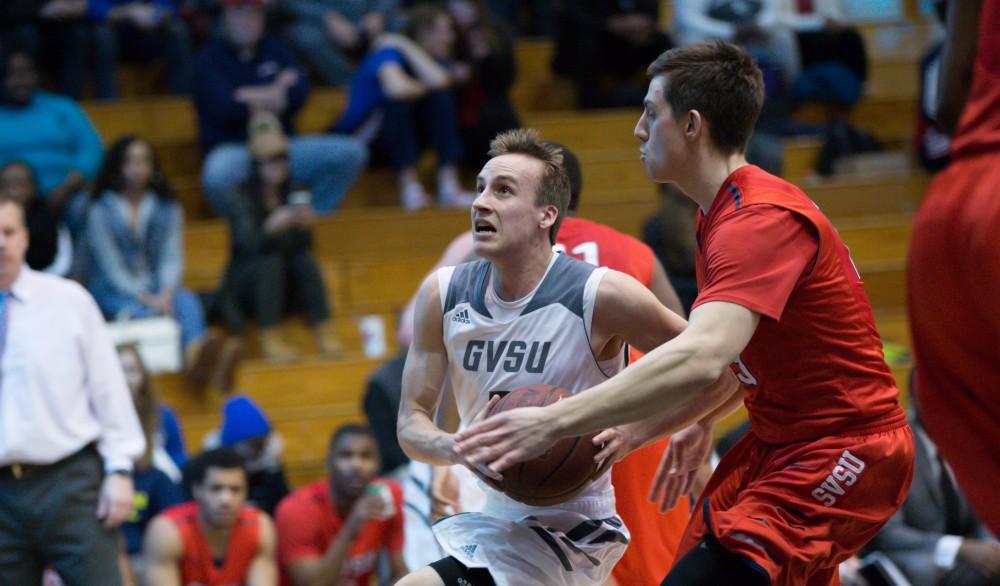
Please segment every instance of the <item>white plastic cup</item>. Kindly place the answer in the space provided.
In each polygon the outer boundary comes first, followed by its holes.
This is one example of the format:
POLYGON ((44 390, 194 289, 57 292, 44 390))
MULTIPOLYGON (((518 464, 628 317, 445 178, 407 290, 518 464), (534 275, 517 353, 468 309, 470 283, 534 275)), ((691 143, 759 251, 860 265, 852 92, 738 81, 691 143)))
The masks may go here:
POLYGON ((383 318, 378 315, 369 315, 362 317, 359 321, 359 327, 362 339, 362 348, 365 356, 371 359, 375 359, 383 357, 387 352, 387 347, 385 333, 385 326, 383 318))

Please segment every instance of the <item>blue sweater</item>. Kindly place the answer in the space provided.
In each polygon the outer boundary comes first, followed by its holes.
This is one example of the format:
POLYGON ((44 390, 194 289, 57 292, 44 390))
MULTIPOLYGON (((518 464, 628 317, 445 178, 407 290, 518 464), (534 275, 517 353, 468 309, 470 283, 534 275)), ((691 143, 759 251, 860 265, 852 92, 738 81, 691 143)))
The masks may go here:
POLYGON ((200 142, 206 152, 216 145, 226 142, 245 142, 247 138, 248 109, 246 105, 234 100, 234 93, 239 87, 271 84, 284 69, 292 68, 298 71, 298 82, 288 90, 288 105, 281 117, 286 133, 293 134, 293 116, 303 106, 309 91, 308 76, 289 49, 277 39, 267 37, 261 41, 256 52, 249 61, 240 61, 236 48, 222 39, 213 40, 200 50, 194 60, 194 97, 198 115, 200 142))
POLYGON ((406 62, 404 56, 397 48, 385 48, 370 54, 360 63, 351 80, 347 107, 342 115, 332 128, 332 132, 344 134, 352 134, 360 128, 368 119, 372 115, 380 109, 387 99, 378 78, 378 72, 385 64, 396 63, 406 68, 406 62))
POLYGON ((16 159, 29 163, 36 175, 40 193, 44 195, 62 183, 70 172, 78 171, 89 181, 95 178, 103 158, 103 146, 100 137, 82 109, 72 99, 41 91, 37 91, 27 105, 19 107, 0 102, 0 166, 16 159))

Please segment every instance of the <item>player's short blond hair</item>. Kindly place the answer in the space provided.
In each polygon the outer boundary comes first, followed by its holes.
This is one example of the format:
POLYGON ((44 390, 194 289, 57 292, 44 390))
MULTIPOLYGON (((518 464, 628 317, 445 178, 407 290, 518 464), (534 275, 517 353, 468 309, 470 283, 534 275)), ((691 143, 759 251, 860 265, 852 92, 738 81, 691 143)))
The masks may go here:
POLYGON ((558 209, 558 214, 555 222, 550 229, 550 243, 555 244, 558 231, 566 214, 570 198, 570 182, 563 166, 562 148, 541 140, 537 130, 520 128, 501 133, 491 141, 488 156, 492 158, 509 154, 521 154, 542 161, 544 169, 537 186, 535 203, 540 206, 553 205, 558 209))

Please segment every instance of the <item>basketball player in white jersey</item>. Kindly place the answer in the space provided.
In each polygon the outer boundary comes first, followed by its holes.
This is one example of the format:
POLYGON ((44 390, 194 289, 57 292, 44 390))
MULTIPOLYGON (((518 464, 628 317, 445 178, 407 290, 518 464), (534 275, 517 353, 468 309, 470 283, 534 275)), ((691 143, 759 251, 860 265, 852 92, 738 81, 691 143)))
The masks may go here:
MULTIPOLYGON (((439 269, 422 283, 416 306, 414 336, 405 367, 398 430, 400 444, 411 458, 437 465, 468 464, 456 450, 454 436, 433 424, 446 377, 453 392, 463 427, 484 412, 493 391, 510 391, 534 383, 551 384, 578 392, 614 375, 626 365, 626 344, 646 352, 679 334, 686 322, 665 308, 647 289, 632 277, 554 253, 552 247, 569 200, 569 187, 558 148, 542 143, 533 130, 516 130, 499 135, 491 145, 490 157, 477 180, 478 197, 471 208, 476 255, 485 260, 439 269)), ((616 514, 608 466, 640 443, 654 439, 659 432, 651 422, 647 434, 632 432, 617 452, 609 456, 590 485, 566 502, 550 507, 534 507, 515 501, 483 482, 487 500, 483 511, 446 517, 434 526, 435 535, 448 556, 402 579, 399 585, 578 585, 603 583, 626 548, 629 534, 616 514)), ((736 385, 730 375, 720 380, 719 385, 736 385)), ((479 473, 495 474, 483 467, 479 473)))

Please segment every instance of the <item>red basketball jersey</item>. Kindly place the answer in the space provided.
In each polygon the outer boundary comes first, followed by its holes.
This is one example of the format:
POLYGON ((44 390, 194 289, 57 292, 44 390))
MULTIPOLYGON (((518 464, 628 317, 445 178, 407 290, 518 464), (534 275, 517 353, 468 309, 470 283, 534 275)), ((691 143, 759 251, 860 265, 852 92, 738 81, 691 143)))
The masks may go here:
POLYGON ((977 47, 968 97, 957 127, 951 150, 953 157, 960 158, 988 152, 995 153, 1000 150, 1000 35, 996 34, 997 27, 1000 22, 1000 0, 985 0, 982 5, 979 21, 977 47))
POLYGON ((192 501, 172 507, 163 513, 177 528, 181 536, 183 547, 183 554, 181 562, 181 583, 185 586, 237 586, 244 583, 249 568, 259 548, 259 521, 261 512, 251 506, 243 506, 231 531, 227 551, 221 566, 216 564, 200 526, 198 504, 192 501))
POLYGON ((807 440, 906 418, 898 403, 898 392, 884 357, 869 302, 848 251, 832 224, 799 188, 749 164, 734 171, 720 189, 707 214, 698 211, 697 226, 698 249, 696 270, 700 291, 693 308, 712 301, 732 302, 761 314, 761 322, 734 368, 745 389, 745 402, 755 434, 768 443, 782 444, 807 440), (808 262, 802 262, 803 239, 794 235, 805 235, 805 245, 812 246, 808 262))
POLYGON ((654 253, 645 243, 603 224, 576 217, 566 217, 560 227, 557 237, 557 247, 561 246, 564 252, 568 255, 596 266, 607 267, 630 275, 647 287, 651 285, 654 263, 654 253))

